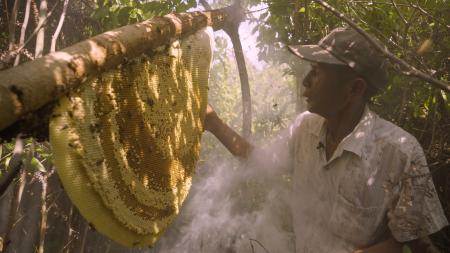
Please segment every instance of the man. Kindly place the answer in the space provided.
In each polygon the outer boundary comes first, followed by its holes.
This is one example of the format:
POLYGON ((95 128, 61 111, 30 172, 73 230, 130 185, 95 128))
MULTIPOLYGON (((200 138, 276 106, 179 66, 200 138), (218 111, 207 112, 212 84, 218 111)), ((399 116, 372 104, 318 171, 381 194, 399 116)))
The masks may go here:
MULTIPOLYGON (((289 50, 300 58, 311 62, 311 70, 303 82, 308 111, 299 115, 290 129, 287 148, 293 168, 293 191, 292 204, 293 224, 296 237, 296 252, 402 252, 402 247, 406 244, 415 252, 425 252, 421 239, 439 230, 448 224, 437 196, 423 152, 419 144, 413 136, 391 123, 380 118, 368 108, 367 104, 371 97, 384 87, 388 79, 386 60, 380 56, 367 40, 352 28, 337 28, 315 45, 289 46, 289 50)), ((247 158, 254 148, 220 120, 212 109, 208 108, 204 128, 212 133, 237 157, 247 158)))

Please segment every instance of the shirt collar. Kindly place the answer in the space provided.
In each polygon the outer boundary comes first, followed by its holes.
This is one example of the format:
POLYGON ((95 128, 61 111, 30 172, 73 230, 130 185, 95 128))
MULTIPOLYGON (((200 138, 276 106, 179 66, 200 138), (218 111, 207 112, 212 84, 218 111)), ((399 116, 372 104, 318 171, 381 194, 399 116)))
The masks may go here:
POLYGON ((376 118, 376 114, 371 111, 368 106, 366 106, 363 114, 359 122, 356 126, 353 131, 342 140, 340 144, 343 150, 349 151, 361 157, 362 157, 364 149, 364 144, 365 146, 373 135, 372 133, 373 127, 375 123, 376 118))
MULTIPOLYGON (((372 135, 372 131, 377 115, 370 110, 368 106, 365 106, 363 114, 359 122, 351 133, 344 138, 338 146, 335 152, 336 157, 340 156, 344 149, 355 154, 362 158, 364 145, 369 141, 369 139, 372 135)), ((314 135, 319 138, 320 141, 324 143, 326 130, 325 129, 325 119, 321 117, 321 121, 316 125, 312 127, 311 132, 314 135)))

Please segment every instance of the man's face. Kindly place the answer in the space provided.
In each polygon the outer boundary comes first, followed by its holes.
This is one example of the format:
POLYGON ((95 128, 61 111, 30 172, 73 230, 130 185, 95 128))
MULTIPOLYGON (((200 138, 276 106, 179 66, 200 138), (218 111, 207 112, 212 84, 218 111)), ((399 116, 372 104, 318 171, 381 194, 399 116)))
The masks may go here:
POLYGON ((313 63, 311 65, 312 69, 305 78, 302 85, 305 87, 304 91, 302 95, 306 98, 307 103, 307 107, 310 112, 318 114, 326 118, 332 117, 338 114, 349 102, 348 85, 340 82, 339 73, 332 65, 313 63))

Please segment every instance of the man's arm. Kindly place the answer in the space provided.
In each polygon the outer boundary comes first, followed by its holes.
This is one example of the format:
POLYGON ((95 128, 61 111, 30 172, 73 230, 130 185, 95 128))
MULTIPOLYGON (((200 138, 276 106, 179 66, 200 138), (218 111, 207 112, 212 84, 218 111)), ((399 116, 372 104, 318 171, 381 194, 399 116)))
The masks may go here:
POLYGON ((213 108, 208 105, 204 125, 206 130, 210 132, 235 156, 242 158, 247 158, 254 147, 242 137, 238 134, 221 120, 213 109, 213 108))

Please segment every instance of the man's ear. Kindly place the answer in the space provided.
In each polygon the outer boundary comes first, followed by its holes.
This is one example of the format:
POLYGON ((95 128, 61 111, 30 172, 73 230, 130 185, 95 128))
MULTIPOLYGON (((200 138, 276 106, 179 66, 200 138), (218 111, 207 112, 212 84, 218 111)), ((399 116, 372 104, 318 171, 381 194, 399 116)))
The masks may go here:
POLYGON ((355 79, 354 77, 352 84, 351 83, 350 93, 351 97, 355 98, 359 97, 363 98, 365 94, 368 87, 368 85, 366 81, 363 78, 357 77, 355 79))

